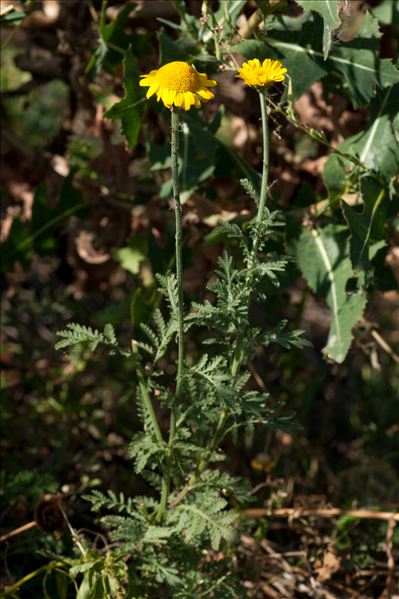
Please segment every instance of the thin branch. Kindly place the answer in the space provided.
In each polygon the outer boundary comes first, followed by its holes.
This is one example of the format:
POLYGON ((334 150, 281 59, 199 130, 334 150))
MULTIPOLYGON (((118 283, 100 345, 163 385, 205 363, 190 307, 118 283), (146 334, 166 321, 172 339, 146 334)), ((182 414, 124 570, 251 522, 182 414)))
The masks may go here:
POLYGON ((393 359, 395 363, 399 365, 399 357, 395 352, 393 349, 379 333, 374 329, 372 330, 371 331, 371 335, 380 347, 393 359))
POLYGON ((0 542, 3 542, 11 538, 27 531, 37 526, 37 524, 36 520, 33 520, 5 534, 0 537, 0 542))
POLYGON ((274 509, 262 508, 253 508, 244 510, 243 514, 250 518, 274 517, 275 518, 290 518, 290 519, 307 516, 311 516, 325 518, 331 518, 345 516, 349 516, 361 519, 372 519, 399 522, 399 512, 383 512, 364 509, 352 510, 348 510, 337 508, 317 508, 313 509, 281 508, 274 509))

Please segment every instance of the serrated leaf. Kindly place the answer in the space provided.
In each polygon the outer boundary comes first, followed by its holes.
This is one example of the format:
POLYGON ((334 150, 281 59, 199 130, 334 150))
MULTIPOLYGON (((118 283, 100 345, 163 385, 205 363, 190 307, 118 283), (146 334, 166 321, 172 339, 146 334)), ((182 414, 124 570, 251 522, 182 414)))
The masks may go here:
POLYGON ((234 46, 233 51, 241 53, 246 59, 257 58, 261 59, 268 58, 280 60, 287 69, 292 82, 292 90, 293 98, 297 99, 310 88, 312 84, 321 79, 328 74, 328 68, 323 59, 323 55, 321 51, 321 42, 317 34, 317 27, 314 20, 306 16, 296 19, 286 19, 278 21, 278 27, 270 31, 267 37, 262 40, 246 40, 234 46))
POLYGON ((123 29, 130 12, 134 9, 135 3, 128 2, 121 8, 115 18, 109 23, 106 22, 106 2, 102 3, 99 27, 99 41, 96 49, 86 68, 86 73, 88 77, 93 78, 101 69, 111 70, 116 64, 120 63, 125 50, 132 41, 132 36, 128 36, 123 29))
POLYGON ((346 181, 345 162, 342 157, 335 153, 334 153, 329 156, 324 166, 323 173, 323 179, 329 194, 330 201, 333 201, 342 196, 346 188, 346 181))
POLYGON ((362 315, 367 301, 367 296, 363 289, 353 293, 347 292, 346 287, 349 280, 355 278, 349 255, 349 247, 348 232, 346 227, 332 225, 322 228, 302 228, 298 238, 289 240, 289 245, 294 252, 300 269, 312 290, 321 298, 325 300, 332 313, 332 321, 326 346, 323 351, 327 357, 339 363, 343 362, 349 349, 352 339, 352 330, 362 315))
MULTIPOLYGON (((397 107, 399 106, 399 84, 384 91, 379 92, 371 104, 371 119, 368 127, 359 133, 348 138, 336 147, 339 151, 357 157, 368 168, 375 171, 388 181, 397 174, 399 167, 399 115, 397 107)), ((331 155, 326 162, 325 169, 333 169, 337 166, 344 172, 344 167, 350 163, 342 157, 338 159, 335 155, 331 155)), ((334 185, 327 173, 327 180, 325 174, 325 181, 328 188, 334 190, 334 185)), ((337 180, 339 176, 337 172, 336 176, 337 180)))
POLYGON ((399 72, 390 59, 379 59, 379 40, 382 34, 379 29, 378 20, 369 13, 366 13, 362 26, 356 38, 349 42, 335 46, 329 57, 333 66, 343 74, 349 87, 350 93, 355 106, 360 106, 368 104, 376 87, 383 88, 393 85, 399 81, 399 72))
POLYGON ((106 112, 104 116, 110 119, 120 119, 122 123, 122 130, 125 136, 130 149, 134 148, 137 142, 145 109, 145 101, 143 89, 139 85, 139 78, 140 74, 136 57, 132 54, 131 46, 125 52, 123 63, 124 69, 124 81, 125 97, 106 112))
POLYGON ((350 254, 353 268, 355 272, 359 272, 360 270, 367 271, 369 266, 369 249, 372 242, 381 241, 385 235, 384 230, 386 215, 386 191, 378 182, 369 177, 364 177, 361 181, 361 192, 364 204, 363 212, 359 212, 350 206, 343 200, 341 204, 342 210, 351 232, 350 249, 350 254))
POLYGON ((234 46, 232 50, 240 52, 247 58, 263 58, 267 57, 281 60, 287 69, 292 81, 293 98, 297 99, 315 82, 335 70, 343 76, 349 89, 354 106, 362 106, 369 102, 377 88, 385 88, 399 82, 399 72, 390 59, 380 59, 378 55, 380 34, 377 19, 368 12, 365 16, 362 26, 357 37, 349 42, 334 45, 326 61, 317 34, 322 19, 316 14, 306 13, 302 18, 293 18, 285 17, 279 19, 263 40, 247 40, 234 46))
POLYGON ((338 0, 295 0, 307 13, 310 10, 318 12, 323 19, 323 51, 324 59, 327 59, 331 46, 332 38, 332 34, 341 24, 341 20, 339 17, 339 9, 338 0))

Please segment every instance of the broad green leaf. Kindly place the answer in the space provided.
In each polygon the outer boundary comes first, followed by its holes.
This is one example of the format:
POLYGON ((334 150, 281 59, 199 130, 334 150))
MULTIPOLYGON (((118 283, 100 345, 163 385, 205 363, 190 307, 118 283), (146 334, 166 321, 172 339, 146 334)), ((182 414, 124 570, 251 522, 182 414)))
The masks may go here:
POLYGON ((369 177, 364 177, 361 181, 361 192, 364 204, 364 210, 360 213, 350 206, 343 200, 341 204, 343 213, 351 232, 350 249, 350 253, 352 265, 355 272, 362 270, 367 271, 369 266, 369 247, 371 243, 381 241, 385 235, 384 228, 386 217, 386 191, 376 180, 369 177))
POLYGON ((145 293, 141 287, 138 287, 133 294, 130 305, 130 318, 132 327, 136 331, 138 331, 141 324, 142 323, 148 324, 152 313, 154 309, 155 302, 158 296, 155 290, 150 295, 145 293))
POLYGON ((0 24, 3 25, 8 25, 12 23, 16 23, 19 24, 27 15, 27 13, 20 11, 14 9, 8 12, 5 12, 0 18, 0 24))
MULTIPOLYGON (((225 145, 217 135, 223 116, 223 110, 219 110, 211 121, 205 122, 198 111, 190 111, 182 114, 181 132, 179 138, 179 154, 184 160, 179 160, 179 169, 182 201, 185 201, 200 184, 207 180, 215 173, 223 176, 244 177, 250 180, 256 187, 260 187, 259 174, 250 166, 231 148, 225 145)), ((154 144, 149 144, 148 151, 153 170, 169 169, 171 164, 170 153, 170 143, 161 146, 154 144)), ((160 194, 163 199, 171 195, 172 182, 170 177, 165 182, 161 188, 160 194)))
POLYGON ((23 226, 18 217, 14 220, 7 240, 2 246, 2 257, 5 264, 12 265, 15 260, 20 260, 24 265, 29 262, 32 249, 40 254, 53 253, 57 239, 54 233, 57 227, 71 216, 83 216, 86 211, 86 205, 82 197, 81 191, 73 186, 74 171, 71 171, 62 184, 58 203, 53 207, 48 207, 46 186, 42 183, 37 187, 32 208, 32 219, 28 226, 23 226))
POLYGON ((330 201, 334 201, 342 196, 346 188, 346 180, 345 163, 341 157, 337 154, 333 152, 329 157, 324 166, 323 175, 323 179, 329 193, 329 197, 330 201))
POLYGON ((129 15, 135 6, 135 3, 127 2, 119 11, 116 17, 110 23, 106 23, 106 9, 107 3, 103 1, 101 11, 99 27, 99 44, 86 68, 87 75, 92 78, 102 69, 109 70, 121 62, 126 49, 132 41, 132 36, 128 36, 124 31, 124 26, 129 15))
POLYGON ((335 46, 329 57, 332 66, 341 72, 344 76, 348 85, 355 106, 366 105, 372 97, 375 87, 384 88, 399 82, 399 72, 390 59, 379 59, 379 40, 382 34, 379 29, 378 20, 369 13, 366 13, 362 26, 356 38, 350 42, 335 46))
MULTIPOLYGON (((246 0, 232 0, 229 2, 219 2, 219 8, 214 15, 219 29, 223 28, 223 34, 226 35, 232 33, 235 29, 237 19, 242 9, 246 3, 246 0)), ((203 41, 207 41, 206 36, 204 36, 203 41)))
POLYGON ((399 72, 390 59, 382 59, 378 58, 380 33, 377 19, 369 13, 365 15, 363 24, 357 37, 351 42, 335 44, 325 60, 317 32, 322 20, 317 14, 310 12, 297 19, 287 17, 276 19, 267 36, 260 40, 247 40, 234 46, 232 50, 240 52, 247 58, 268 57, 281 60, 287 68, 292 81, 293 98, 297 99, 316 81, 322 78, 334 70, 342 75, 348 87, 354 106, 366 105, 373 96, 376 87, 381 89, 399 83, 399 72))
POLYGON ((145 99, 143 96, 143 90, 139 85, 139 78, 140 74, 137 63, 137 60, 129 47, 125 54, 123 63, 124 67, 124 81, 125 97, 109 109, 104 116, 110 119, 120 119, 122 123, 122 130, 127 140, 128 146, 130 149, 134 148, 137 142, 145 109, 145 99))
POLYGON ((215 169, 215 154, 218 142, 213 133, 212 127, 211 123, 205 123, 195 114, 188 114, 185 115, 180 138, 181 154, 184 158, 181 162, 181 183, 183 193, 190 194, 201 183, 210 177, 213 173, 215 169))
POLYGON ((362 289, 350 294, 346 289, 348 282, 355 277, 349 256, 349 247, 348 232, 346 227, 334 225, 330 225, 320 229, 313 227, 309 229, 303 227, 297 236, 293 236, 289 241, 289 246, 296 258, 299 267, 309 286, 320 298, 325 300, 332 313, 332 320, 327 343, 323 351, 326 357, 340 363, 344 361, 352 340, 352 329, 361 317, 365 308, 367 300, 366 294, 362 289))
MULTIPOLYGON (((182 114, 181 132, 179 138, 179 155, 185 159, 179 161, 179 169, 182 201, 185 201, 199 185, 210 178, 215 172, 223 176, 244 177, 248 178, 257 189, 259 185, 259 174, 240 157, 233 149, 226 146, 216 135, 224 112, 220 109, 211 122, 205 122, 197 111, 192 111, 182 114)), ((151 144, 149 151, 153 164, 152 170, 160 170, 170 167, 170 145, 158 146, 151 144)), ((160 192, 161 197, 165 198, 170 195, 172 186, 171 177, 164 182, 160 192)))
POLYGON ((283 64, 287 69, 292 82, 292 91, 294 100, 298 98, 310 88, 312 84, 321 79, 328 74, 328 67, 322 59, 321 42, 318 38, 316 26, 309 14, 297 19, 279 19, 278 28, 271 30, 269 35, 261 40, 246 40, 234 46, 231 50, 241 53, 245 59, 259 58, 260 59, 269 58, 281 60, 283 64), (317 52, 317 57, 312 53, 317 52))
POLYGON ((68 588, 69 584, 69 579, 68 575, 64 572, 60 570, 56 570, 55 574, 56 580, 56 584, 58 596, 58 599, 67 599, 68 588))
POLYGON ((92 582, 93 578, 91 575, 90 569, 84 576, 82 581, 77 592, 76 599, 92 599, 96 596, 93 593, 93 587, 92 582))
POLYGON ((399 36, 399 0, 382 0, 378 6, 372 8, 372 13, 383 25, 387 25, 392 27, 395 34, 399 36))
MULTIPOLYGON (((357 157, 367 167, 377 173, 388 181, 397 174, 399 167, 399 115, 398 111, 399 101, 399 84, 378 93, 371 105, 371 119, 367 128, 359 133, 348 138, 336 147, 340 151, 357 157)), ((342 158, 337 159, 335 155, 331 155, 325 164, 324 178, 329 191, 333 191, 337 184, 332 181, 331 171, 341 168, 343 173, 344 167, 350 165, 348 161, 342 158)), ((334 175, 336 182, 339 176, 336 171, 334 175)))
POLYGON ((264 17, 268 17, 272 14, 279 11, 283 11, 286 7, 286 0, 273 0, 272 4, 270 0, 256 0, 256 5, 260 8, 262 12, 264 17))
POLYGON ((146 256, 145 251, 145 242, 143 238, 138 236, 133 236, 130 240, 128 246, 116 250, 115 256, 123 268, 135 275, 139 273, 141 264, 145 259, 146 256))
POLYGON ((331 46, 332 38, 332 34, 341 24, 341 20, 339 17, 339 9, 338 0, 295 0, 307 13, 310 10, 318 12, 323 19, 323 51, 324 59, 327 59, 331 46))
POLYGON ((163 65, 169 62, 178 60, 191 61, 195 59, 195 55, 197 51, 196 43, 192 40, 182 39, 182 38, 175 40, 164 31, 162 29, 159 34, 159 45, 160 65, 163 65))

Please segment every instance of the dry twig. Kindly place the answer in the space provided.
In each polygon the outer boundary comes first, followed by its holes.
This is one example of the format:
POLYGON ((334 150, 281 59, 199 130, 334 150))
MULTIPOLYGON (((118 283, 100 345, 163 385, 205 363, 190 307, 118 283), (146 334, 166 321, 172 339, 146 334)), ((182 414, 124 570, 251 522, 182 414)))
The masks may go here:
POLYGON ((316 517, 329 518, 345 516, 350 516, 361 519, 372 519, 399 522, 399 512, 382 512, 364 509, 352 510, 348 510, 337 508, 320 508, 308 509, 286 508, 271 509, 265 508, 252 508, 244 511, 245 516, 252 518, 270 517, 285 518, 290 518, 290 519, 307 516, 312 516, 316 517))

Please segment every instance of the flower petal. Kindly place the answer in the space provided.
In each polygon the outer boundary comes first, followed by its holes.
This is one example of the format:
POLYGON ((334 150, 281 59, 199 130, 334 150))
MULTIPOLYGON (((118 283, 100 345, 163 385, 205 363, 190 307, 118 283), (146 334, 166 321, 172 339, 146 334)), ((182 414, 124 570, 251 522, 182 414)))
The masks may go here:
POLYGON ((145 78, 140 80, 138 85, 144 87, 152 85, 153 81, 153 78, 147 77, 145 78))
POLYGON ((179 92, 177 92, 175 97, 174 104, 177 107, 183 108, 184 98, 183 93, 179 92))
POLYGON ((208 100, 210 100, 214 98, 214 95, 210 90, 206 89, 199 89, 196 93, 207 101, 208 100))
POLYGON ((157 92, 158 88, 158 84, 157 84, 153 82, 150 86, 146 94, 146 98, 148 99, 149 98, 157 92))
POLYGON ((209 79, 205 73, 198 73, 200 80, 201 87, 202 86, 209 87, 213 87, 217 85, 217 83, 215 80, 209 79))

